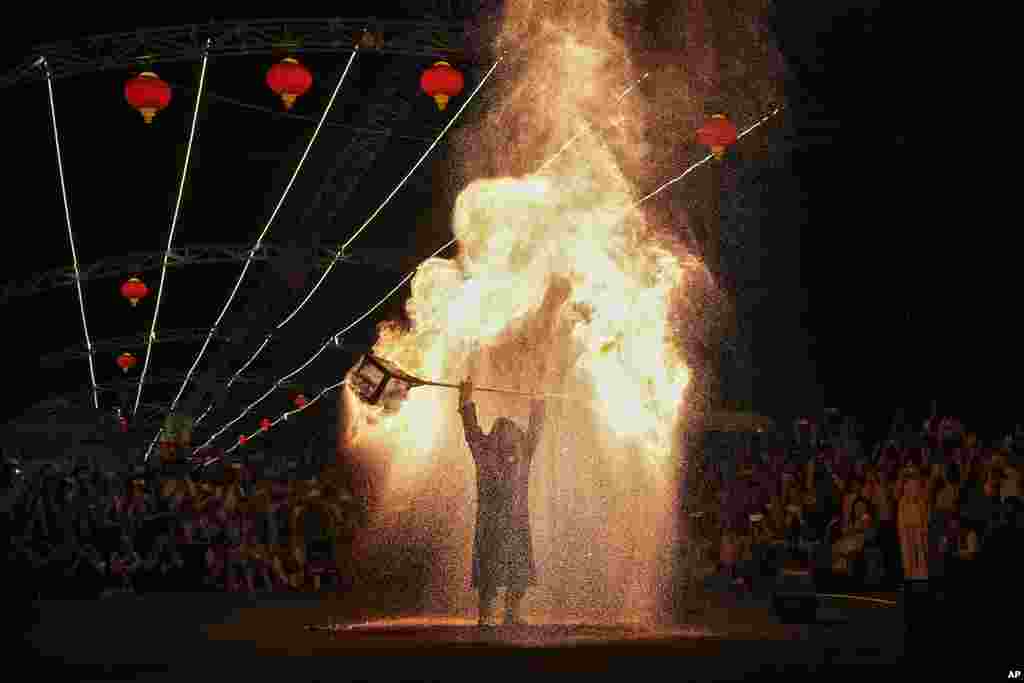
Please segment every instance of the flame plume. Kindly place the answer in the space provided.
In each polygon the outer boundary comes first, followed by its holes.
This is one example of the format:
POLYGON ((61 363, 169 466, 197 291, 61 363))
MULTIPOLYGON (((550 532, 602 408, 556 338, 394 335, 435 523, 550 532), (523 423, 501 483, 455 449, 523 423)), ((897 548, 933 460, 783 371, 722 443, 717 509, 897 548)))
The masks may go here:
MULTIPOLYGON (((548 403, 546 429, 534 461, 531 483, 531 517, 540 585, 526 597, 530 618, 630 620, 655 619, 675 533, 678 422, 691 373, 679 338, 689 323, 678 311, 695 309, 692 292, 707 279, 702 264, 630 207, 640 195, 628 177, 649 166, 643 123, 648 118, 643 96, 615 97, 633 75, 625 44, 611 29, 617 20, 606 2, 595 0, 507 2, 498 42, 529 56, 501 78, 482 124, 458 141, 464 185, 451 217, 460 250, 455 260, 429 259, 413 278, 407 325, 383 323, 374 350, 417 376, 454 383, 470 375, 476 384, 568 395, 579 400, 548 403), (552 164, 536 171, 570 139, 583 131, 578 141, 552 164)), ((352 442, 388 465, 387 488, 370 545, 378 549, 424 542, 432 547, 428 607, 445 611, 473 605, 469 576, 475 506, 474 466, 464 439, 453 390, 421 386, 392 412, 345 398, 352 442)), ((509 416, 524 425, 529 405, 521 398, 482 393, 474 396, 485 430, 497 416, 509 416)))

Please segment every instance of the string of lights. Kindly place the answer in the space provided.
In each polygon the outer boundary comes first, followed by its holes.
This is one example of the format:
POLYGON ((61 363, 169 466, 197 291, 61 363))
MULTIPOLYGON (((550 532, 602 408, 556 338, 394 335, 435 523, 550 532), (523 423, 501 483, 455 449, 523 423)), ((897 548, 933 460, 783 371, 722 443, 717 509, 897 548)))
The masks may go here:
POLYGON ((88 327, 78 259, 72 227, 59 134, 56 117, 55 100, 52 78, 52 74, 44 57, 36 63, 45 70, 48 90, 51 120, 54 137, 61 194, 74 270, 75 280, 82 323, 88 355, 89 369, 94 408, 99 409, 99 392, 96 378, 94 352, 88 327))
MULTIPOLYGON (((265 399, 275 391, 278 386, 303 370, 316 360, 332 343, 337 343, 342 336, 365 319, 384 303, 412 278, 425 261, 435 257, 450 246, 455 243, 455 238, 443 245, 408 274, 390 291, 370 309, 344 328, 334 335, 326 342, 304 363, 290 373, 278 379, 273 386, 242 411, 239 415, 219 429, 205 442, 192 452, 197 453, 208 447, 221 434, 247 415, 265 399)), ((537 170, 539 172, 548 166, 577 140, 581 137, 581 133, 577 133, 537 170)), ((646 73, 629 85, 616 99, 616 105, 645 79, 649 77, 650 73, 646 73)), ((269 334, 256 353, 235 375, 228 384, 228 386, 253 362, 258 354, 270 341, 269 334)), ((207 408, 195 423, 198 424, 209 412, 213 406, 207 408)), ((488 74, 492 72, 497 65, 497 61, 488 74)), ((403 182, 412 174, 410 170, 403 182)), ((483 81, 477 87, 477 92, 483 83, 483 81)), ((424 155, 418 163, 422 162, 424 155)), ((339 251, 339 255, 343 252, 339 251)), ((277 424, 276 420, 273 424, 277 424)))
POLYGON ((150 332, 147 341, 146 355, 140 376, 135 404, 132 412, 133 416, 138 409, 141 398, 146 376, 151 359, 152 349, 156 336, 156 329, 166 278, 168 264, 180 211, 198 119, 209 56, 209 49, 212 43, 212 39, 207 39, 206 46, 204 50, 198 90, 196 94, 194 109, 182 172, 162 266, 160 282, 158 289, 150 332))
MULTIPOLYGON (((476 96, 483 86, 489 79, 504 58, 500 56, 476 86, 470 95, 411 168, 396 186, 348 240, 341 244, 327 267, 307 294, 291 313, 275 326, 274 331, 268 334, 254 353, 227 382, 228 390, 241 375, 259 356, 273 338, 275 332, 279 331, 287 325, 312 298, 351 244, 380 213, 401 189, 439 143, 476 96)), ((213 408, 211 403, 194 422, 194 426, 200 424, 213 408)))
POLYGON ((275 419, 265 428, 261 427, 261 429, 249 435, 242 435, 236 443, 225 451, 225 456, 230 454, 240 446, 245 444, 251 439, 258 437, 262 433, 268 431, 282 421, 287 421, 290 416, 300 413, 309 408, 314 404, 322 397, 328 393, 346 384, 344 380, 327 387, 318 393, 312 400, 297 408, 283 413, 275 419))
MULTIPOLYGON (((249 253, 236 282, 222 309, 209 330, 206 338, 190 369, 187 373, 181 386, 170 406, 169 412, 173 413, 219 327, 235 298, 255 255, 259 250, 265 237, 277 216, 298 176, 333 106, 342 85, 345 81, 359 48, 357 45, 349 58, 318 123, 289 181, 266 223, 249 253)), ((162 427, 154 437, 148 448, 144 459, 148 460, 154 446, 164 431, 162 427)))

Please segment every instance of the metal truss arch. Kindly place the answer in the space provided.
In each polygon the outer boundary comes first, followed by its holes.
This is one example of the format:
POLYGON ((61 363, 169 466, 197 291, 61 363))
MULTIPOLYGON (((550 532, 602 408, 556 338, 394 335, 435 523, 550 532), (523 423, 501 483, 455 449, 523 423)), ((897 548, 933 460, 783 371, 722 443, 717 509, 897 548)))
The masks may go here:
MULTIPOLYGON (((95 340, 93 344, 93 353, 118 353, 126 350, 145 347, 147 343, 147 334, 143 332, 134 335, 100 340, 95 340)), ((153 343, 202 343, 209 332, 209 328, 181 328, 159 331, 153 343)), ((67 362, 87 358, 90 353, 83 345, 78 344, 57 352, 45 355, 40 358, 40 366, 49 369, 57 369, 67 362)), ((333 347, 340 350, 361 353, 367 350, 364 346, 352 345, 341 343, 333 347)), ((214 340, 229 343, 241 341, 230 335, 219 334, 214 336, 214 340)), ((179 381, 185 377, 181 374, 179 381)), ((151 383, 147 377, 146 384, 151 383)))
POLYGON ((198 23, 105 34, 38 45, 17 67, 0 76, 0 89, 20 84, 45 81, 44 62, 53 79, 78 76, 94 72, 137 68, 156 62, 169 63, 200 60, 207 49, 210 58, 271 54, 286 50, 291 53, 351 53, 358 44, 360 50, 392 55, 467 61, 465 22, 449 20, 380 20, 372 18, 298 18, 294 19, 264 19, 198 23))
MULTIPOLYGON (((164 252, 137 252, 137 253, 103 259, 80 268, 80 279, 84 281, 134 276, 145 272, 161 270, 164 252)), ((173 247, 168 255, 170 269, 193 265, 208 265, 244 262, 249 256, 252 246, 244 244, 195 244, 173 247)), ((75 286, 74 267, 67 266, 40 273, 28 281, 6 284, 0 292, 0 305, 9 303, 12 299, 32 296, 63 287, 75 286)), ((396 252, 367 249, 343 256, 340 261, 348 264, 365 266, 396 273, 404 273, 403 264, 409 258, 396 252)), ((253 255, 253 261, 284 261, 289 258, 288 247, 265 242, 253 255)), ((318 267, 323 267, 334 258, 336 251, 325 244, 318 249, 318 267)))

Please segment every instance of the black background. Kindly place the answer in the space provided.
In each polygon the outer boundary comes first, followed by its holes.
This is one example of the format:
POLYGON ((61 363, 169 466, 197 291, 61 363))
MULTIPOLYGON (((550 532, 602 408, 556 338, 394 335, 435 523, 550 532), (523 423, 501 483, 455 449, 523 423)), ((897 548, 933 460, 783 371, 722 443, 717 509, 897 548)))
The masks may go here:
MULTIPOLYGON (((944 18, 922 13, 910 3, 783 2, 772 8, 770 23, 791 71, 786 115, 796 135, 784 166, 769 174, 760 229, 786 232, 770 257, 781 277, 771 295, 782 302, 758 324, 772 328, 755 341, 757 362, 777 365, 756 393, 760 409, 807 386, 818 385, 825 404, 860 416, 880 430, 897 407, 905 407, 913 420, 923 419, 933 398, 944 412, 956 412, 983 435, 994 437, 1011 430, 1016 415, 1013 389, 1017 384, 1014 255, 1001 227, 960 206, 968 186, 996 170, 971 161, 978 147, 990 143, 971 116, 953 115, 951 104, 963 104, 965 85, 951 76, 949 48, 936 36, 944 18), (786 361, 786 350, 811 359, 803 365, 786 361)), ((180 92, 150 128, 122 101, 122 73, 101 73, 57 82, 57 104, 79 261, 82 265, 121 253, 164 249, 193 100, 180 92)), ((311 125, 212 103, 204 112, 176 244, 212 242, 253 243, 308 137, 311 125), (250 150, 285 151, 280 161, 245 162, 250 150)), ((9 133, 3 273, 8 282, 70 263, 44 84, 34 83, 4 90, 4 130, 9 133)), ((37 356, 82 342, 82 333, 74 290, 63 288, 5 306, 8 381, 4 414, 11 419, 33 403, 55 393, 79 390, 87 372, 84 360, 53 372, 35 368, 37 356)), ((424 256, 445 240, 451 200, 430 178, 442 170, 447 150, 442 146, 360 244, 424 256)), ((27 57, 31 45, 73 36, 206 20, 212 18, 150 12, 24 15, 0 62, 8 69, 27 57)), ((171 273, 160 328, 209 325, 238 273, 236 267, 204 266, 171 273)), ((395 140, 378 177, 365 179, 347 221, 324 238, 341 239, 366 217, 409 167, 443 123, 420 96, 406 140, 395 140)), ((371 303, 400 277, 350 267, 334 277, 327 305, 304 322, 307 350, 371 303)), ((148 329, 153 300, 131 311, 116 292, 121 280, 100 280, 85 287, 92 338, 110 338, 148 329)), ((262 83, 268 59, 260 56, 210 64, 208 90, 272 108, 276 98, 262 83)), ((317 117, 344 62, 336 56, 310 56, 305 62, 320 78, 293 111, 317 117)), ((153 372, 164 362, 186 369, 199 347, 156 346, 153 372)), ((160 75, 177 86, 194 87, 198 64, 161 66, 160 75)), ((353 74, 353 92, 373 87, 374 64, 369 56, 353 74)), ((100 382, 120 377, 111 357, 96 357, 100 382)), ((424 60, 411 59, 407 85, 413 92, 424 60)), ((377 319, 399 315, 401 300, 382 309, 377 319)), ((288 370, 293 364, 268 362, 267 372, 288 370)), ((363 14, 388 15, 381 2, 363 14)), ((150 401, 171 397, 147 390, 150 401)))

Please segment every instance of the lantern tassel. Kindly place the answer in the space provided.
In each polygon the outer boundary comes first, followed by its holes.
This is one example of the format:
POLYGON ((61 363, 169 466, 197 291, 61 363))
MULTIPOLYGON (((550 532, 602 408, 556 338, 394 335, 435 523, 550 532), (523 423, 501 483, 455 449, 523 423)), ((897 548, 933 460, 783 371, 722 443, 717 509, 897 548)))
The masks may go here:
POLYGON ((442 94, 438 94, 434 96, 434 99, 437 104, 439 111, 444 111, 450 98, 448 95, 442 94))

